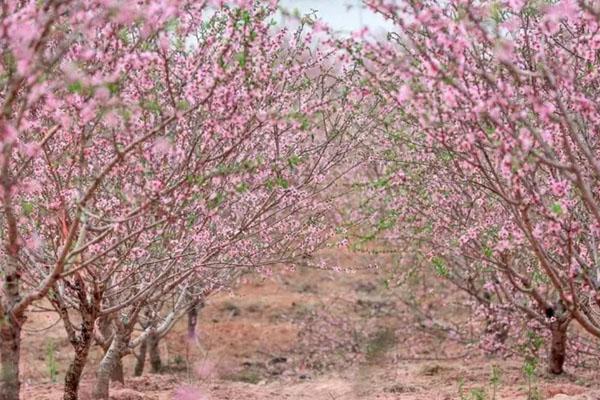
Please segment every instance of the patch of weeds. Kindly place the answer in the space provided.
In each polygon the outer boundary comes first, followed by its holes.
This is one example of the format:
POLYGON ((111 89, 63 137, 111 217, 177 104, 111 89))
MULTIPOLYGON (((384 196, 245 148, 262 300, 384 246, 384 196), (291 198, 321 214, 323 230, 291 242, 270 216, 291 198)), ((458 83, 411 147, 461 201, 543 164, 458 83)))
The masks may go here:
POLYGON ((54 383, 57 381, 58 371, 58 365, 56 359, 56 346, 52 340, 49 340, 46 347, 46 355, 45 359, 47 368, 50 376, 51 381, 54 383))
POLYGON ((261 381, 261 377, 260 373, 256 370, 252 368, 248 368, 228 375, 223 378, 226 380, 237 382, 243 382, 252 384, 256 384, 261 381))
POLYGON ((469 399, 472 400, 486 400, 487 396, 485 390, 482 388, 474 388, 469 391, 470 395, 469 399))
POLYGON ((394 330, 390 328, 383 328, 378 331, 369 339, 367 343, 365 356, 367 361, 370 362, 376 361, 380 359, 396 345, 397 341, 396 335, 394 330))
POLYGON ((242 313, 239 307, 233 303, 229 301, 227 301, 222 304, 221 309, 222 311, 229 312, 233 317, 238 316, 242 313))
POLYGON ((527 385, 527 400, 541 400, 542 397, 535 381, 539 362, 538 355, 540 350, 544 344, 544 339, 535 332, 529 330, 526 334, 527 343, 522 347, 522 351, 526 354, 523 362, 522 371, 526 379, 527 385))
POLYGON ((527 357, 524 362, 523 367, 523 372, 526 378, 527 382, 527 389, 528 391, 527 396, 527 400, 541 400, 542 397, 537 386, 535 382, 535 376, 538 364, 537 358, 533 357, 527 357))
POLYGON ((502 370, 496 365, 492 365, 492 369, 490 377, 490 384, 492 387, 492 400, 495 400, 498 387, 499 386, 501 382, 501 378, 502 370))
POLYGON ((478 388, 480 387, 473 388, 466 392, 464 386, 464 379, 460 378, 458 382, 458 394, 460 400, 487 400, 487 394, 484 388, 478 388))

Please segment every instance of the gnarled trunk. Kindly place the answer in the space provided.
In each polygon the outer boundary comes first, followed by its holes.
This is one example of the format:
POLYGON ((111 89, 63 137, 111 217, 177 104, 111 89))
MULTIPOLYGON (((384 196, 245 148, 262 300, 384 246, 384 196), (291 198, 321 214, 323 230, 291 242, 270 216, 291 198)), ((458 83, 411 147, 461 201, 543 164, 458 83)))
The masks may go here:
POLYGON ((20 330, 21 332, 20 322, 8 316, 2 316, 0 320, 0 355, 1 363, 0 400, 19 400, 20 385, 19 374, 20 346, 20 330))
POLYGON ((151 367, 151 372, 156 373, 160 373, 162 370, 162 361, 161 361, 159 348, 160 338, 156 333, 150 333, 147 338, 148 344, 148 349, 151 367))
POLYGON ((63 400, 77 400, 80 381, 86 362, 92 342, 91 338, 87 341, 83 341, 75 347, 75 355, 69 366, 65 376, 64 387, 64 393, 63 400))
POLYGON ((554 374, 559 374, 563 373, 563 368, 566 357, 567 326, 556 325, 558 326, 552 328, 551 333, 551 343, 548 363, 549 371, 554 374))

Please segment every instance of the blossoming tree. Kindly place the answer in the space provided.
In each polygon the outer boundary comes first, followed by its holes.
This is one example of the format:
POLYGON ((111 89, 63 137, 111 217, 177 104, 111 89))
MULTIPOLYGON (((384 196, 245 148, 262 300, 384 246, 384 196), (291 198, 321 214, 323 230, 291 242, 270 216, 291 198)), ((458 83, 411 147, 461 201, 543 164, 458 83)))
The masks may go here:
MULTIPOLYGON (((567 326, 574 320, 590 334, 600 338, 598 246, 598 195, 597 84, 598 10, 594 4, 582 1, 565 0, 550 4, 537 1, 510 1, 502 2, 429 1, 423 2, 368 1, 368 5, 394 22, 397 30, 380 43, 345 44, 352 54, 361 58, 371 89, 387 101, 385 122, 390 126, 383 140, 387 169, 386 194, 398 231, 421 240, 433 265, 487 305, 491 313, 506 308, 540 324, 550 335, 549 369, 555 373, 563 372, 567 326), (404 182, 394 189, 393 182, 404 182)), ((504 313, 501 329, 520 330, 519 319, 504 313)), ((500 342, 504 333, 495 337, 500 342)))
POLYGON ((166 332, 202 292, 195 289, 215 280, 217 285, 227 284, 236 268, 255 268, 297 258, 321 245, 330 232, 324 217, 336 179, 358 162, 350 156, 371 121, 355 111, 362 101, 339 89, 352 73, 333 66, 328 53, 311 49, 311 36, 273 31, 268 20, 275 4, 243 1, 231 4, 177 0, 140 2, 58 1, 7 1, 0 6, 0 101, 2 229, 2 288, 0 300, 1 400, 18 399, 20 331, 30 304, 47 296, 61 317, 76 355, 65 377, 65 399, 76 399, 79 380, 94 337, 107 350, 98 370, 95 397, 108 398, 108 375, 120 358, 150 335, 166 332), (137 322, 147 325, 141 336, 131 337, 137 322), (168 295, 175 299, 171 309, 159 306, 168 295))

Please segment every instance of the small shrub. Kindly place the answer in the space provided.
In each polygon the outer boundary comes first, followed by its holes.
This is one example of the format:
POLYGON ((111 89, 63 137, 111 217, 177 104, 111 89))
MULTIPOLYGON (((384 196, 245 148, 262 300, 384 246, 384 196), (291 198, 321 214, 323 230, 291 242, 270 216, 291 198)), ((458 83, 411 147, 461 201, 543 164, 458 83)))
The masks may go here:
POLYGON ((487 396, 485 390, 482 388, 474 388, 470 390, 470 400, 486 400, 487 398, 487 396))

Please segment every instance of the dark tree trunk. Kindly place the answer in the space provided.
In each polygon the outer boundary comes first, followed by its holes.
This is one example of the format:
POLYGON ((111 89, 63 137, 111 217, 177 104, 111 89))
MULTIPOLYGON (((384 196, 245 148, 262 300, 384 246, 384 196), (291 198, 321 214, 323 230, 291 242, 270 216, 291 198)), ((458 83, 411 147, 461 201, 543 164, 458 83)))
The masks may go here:
POLYGON ((64 391, 63 400, 77 400, 80 381, 87 359, 92 342, 92 337, 93 323, 90 325, 86 324, 82 324, 81 329, 81 335, 76 345, 74 346, 75 354, 74 358, 71 362, 65 376, 64 391))
POLYGON ((156 373, 160 373, 162 370, 162 362, 160 356, 159 346, 160 340, 159 336, 155 333, 149 334, 147 339, 148 343, 148 348, 149 356, 151 367, 151 372, 156 373))
POLYGON ((566 327, 558 326, 552 329, 551 341, 551 345, 548 363, 549 363, 549 371, 554 374, 563 374, 563 368, 566 357, 566 351, 567 331, 566 327))
POLYGON ((188 312, 188 325, 187 329, 188 339, 192 339, 196 338, 196 332, 198 312, 200 306, 199 302, 195 302, 190 308, 188 312))
POLYGON ((147 350, 147 339, 144 339, 140 345, 139 354, 138 354, 134 370, 134 376, 140 376, 142 375, 144 370, 147 350))
MULTIPOLYGON (((75 353, 73 360, 70 363, 65 375, 63 400, 77 400, 79 395, 79 388, 80 382, 93 341, 94 324, 98 315, 101 298, 101 292, 94 290, 88 297, 85 282, 77 272, 74 277, 74 284, 80 304, 81 322, 78 329, 73 328, 68 309, 60 297, 56 296, 51 296, 50 300, 58 311, 62 319, 70 341, 75 353)), ((54 291, 58 292, 56 286, 54 291)))
POLYGON ((20 321, 14 319, 8 316, 0 316, 0 344, 1 374, 0 389, 0 400, 19 400, 20 387, 19 372, 20 348, 20 321))

